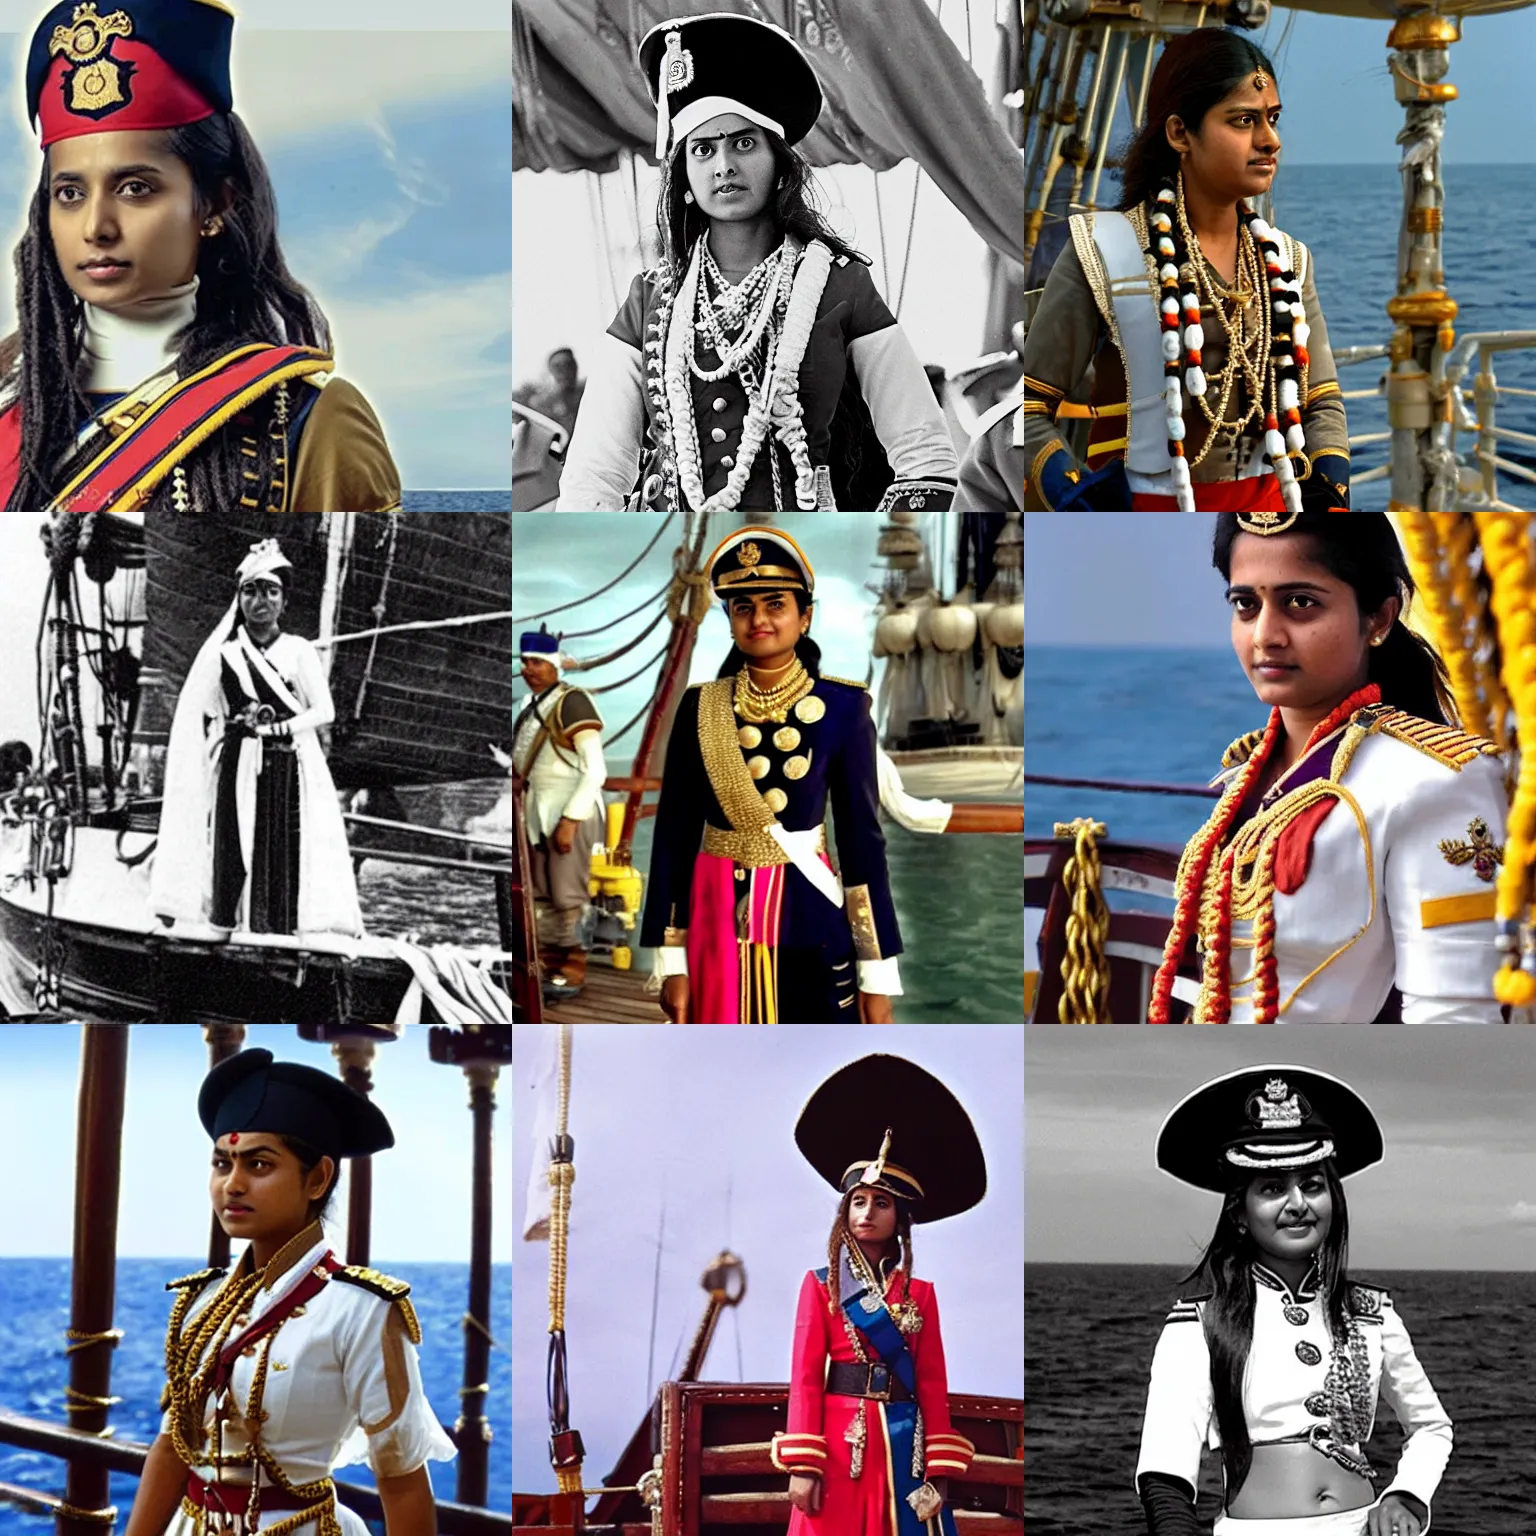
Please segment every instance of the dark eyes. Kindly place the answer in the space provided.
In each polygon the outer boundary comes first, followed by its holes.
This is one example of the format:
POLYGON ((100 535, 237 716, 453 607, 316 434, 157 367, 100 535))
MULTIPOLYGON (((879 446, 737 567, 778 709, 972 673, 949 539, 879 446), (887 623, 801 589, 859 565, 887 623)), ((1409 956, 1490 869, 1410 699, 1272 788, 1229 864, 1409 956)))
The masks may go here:
MULTIPOLYGON (((733 142, 737 150, 745 153, 755 146, 756 141, 754 135, 740 135, 733 142)), ((713 141, 700 141, 691 146, 692 153, 701 159, 713 151, 713 141)))
MULTIPOLYGON (((118 191, 128 193, 132 196, 152 195, 155 189, 151 185, 139 178, 130 178, 119 186, 118 191)), ((56 189, 54 195, 56 200, 66 205, 72 204, 84 197, 80 188, 72 184, 66 184, 56 189), (65 194, 77 194, 69 197, 65 194)))
MULTIPOLYGON (((1250 596, 1239 594, 1229 598, 1230 606, 1240 612, 1248 612, 1257 605, 1256 599, 1250 596)), ((1285 599, 1287 605, 1303 604, 1309 607, 1318 606, 1316 599, 1305 593, 1292 593, 1285 599)))

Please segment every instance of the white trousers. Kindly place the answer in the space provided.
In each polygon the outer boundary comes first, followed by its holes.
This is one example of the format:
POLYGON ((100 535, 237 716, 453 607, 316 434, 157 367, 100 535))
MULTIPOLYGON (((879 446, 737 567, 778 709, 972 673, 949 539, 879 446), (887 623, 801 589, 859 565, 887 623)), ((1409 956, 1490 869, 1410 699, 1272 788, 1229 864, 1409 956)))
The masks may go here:
POLYGON ((1361 1536, 1366 1529, 1371 1506, 1350 1510, 1303 1517, 1271 1519, 1239 1519, 1223 1514, 1215 1522, 1212 1536, 1361 1536))

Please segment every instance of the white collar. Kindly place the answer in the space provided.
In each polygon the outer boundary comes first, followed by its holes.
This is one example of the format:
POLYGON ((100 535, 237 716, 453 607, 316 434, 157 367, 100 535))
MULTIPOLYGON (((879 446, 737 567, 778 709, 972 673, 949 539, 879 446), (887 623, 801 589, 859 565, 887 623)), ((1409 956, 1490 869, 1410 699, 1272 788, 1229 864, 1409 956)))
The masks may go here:
POLYGON ((134 389, 150 378, 173 367, 178 356, 180 335, 194 322, 199 281, 195 275, 190 282, 157 296, 139 300, 118 311, 109 311, 87 303, 84 307, 84 328, 81 362, 82 388, 87 392, 121 394, 134 389))

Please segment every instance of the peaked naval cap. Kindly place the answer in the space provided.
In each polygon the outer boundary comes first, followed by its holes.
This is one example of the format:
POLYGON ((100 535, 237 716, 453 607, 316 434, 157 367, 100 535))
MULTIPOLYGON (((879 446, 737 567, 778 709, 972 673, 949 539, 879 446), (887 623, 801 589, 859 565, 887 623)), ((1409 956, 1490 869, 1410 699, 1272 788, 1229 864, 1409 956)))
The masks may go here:
POLYGON ((1255 1173, 1307 1166, 1332 1157, 1338 1176, 1347 1177, 1381 1161, 1384 1151, 1381 1129, 1367 1102, 1350 1085, 1326 1073, 1294 1065, 1255 1065, 1214 1078, 1185 1097, 1164 1120, 1155 1145, 1157 1166, 1180 1181, 1221 1194, 1255 1173))
POLYGON ((659 161, 701 123, 727 113, 737 113, 794 145, 813 129, 822 108, 822 92, 814 71, 797 42, 780 27, 735 13, 710 13, 668 20, 652 28, 640 42, 638 56, 652 100, 658 109, 656 156, 659 161))
POLYGON ((208 1074, 199 1093, 197 1114, 213 1141, 233 1132, 257 1131, 295 1137, 334 1159, 370 1155, 394 1146, 393 1132, 384 1114, 368 1099, 322 1071, 297 1063, 275 1061, 270 1051, 254 1047, 223 1061, 208 1074))
POLYGON ((910 1203, 913 1223, 931 1222, 961 1213, 979 1203, 987 1190, 984 1154, 969 1116, 950 1090, 932 1074, 902 1057, 875 1053, 842 1067, 816 1089, 799 1116, 794 1137, 803 1155, 831 1186, 845 1194, 859 1185, 878 1188, 910 1203))
POLYGON ((714 595, 728 606, 730 598, 741 593, 799 589, 810 597, 814 595, 814 572, 808 559, 794 539, 780 529, 763 525, 750 525, 733 532, 720 542, 708 561, 709 578, 714 595))
POLYGON ((39 127, 43 148, 65 139, 106 132, 160 130, 188 125, 233 109, 230 62, 234 13, 222 0, 64 0, 48 11, 32 37, 26 72, 28 118, 39 127))

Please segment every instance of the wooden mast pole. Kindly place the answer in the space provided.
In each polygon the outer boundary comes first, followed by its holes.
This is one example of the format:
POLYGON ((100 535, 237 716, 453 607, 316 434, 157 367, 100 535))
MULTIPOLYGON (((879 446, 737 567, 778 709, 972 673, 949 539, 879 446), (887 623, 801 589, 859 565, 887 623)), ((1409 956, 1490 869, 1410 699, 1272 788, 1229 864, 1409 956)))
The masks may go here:
POLYGON ((489 1326, 492 1290, 492 1244, 494 1229, 494 1140, 495 1089, 501 1066, 511 1064, 511 1025, 472 1027, 461 1032, 445 1027, 433 1027, 429 1036, 429 1052, 432 1062, 460 1067, 468 1083, 472 1126, 472 1193, 470 1263, 467 1308, 463 1318, 465 1341, 460 1413, 451 1432, 458 1451, 456 1499, 463 1504, 486 1505, 488 1494, 488 1454, 494 1431, 485 1411, 489 1392, 490 1352, 493 1341, 489 1326))
MULTIPOLYGON (((347 1261, 350 1265, 368 1267, 371 1248, 372 1159, 364 1156, 351 1159, 348 1207, 347 1261)), ((373 1040, 350 1037, 333 1041, 331 1049, 340 1066, 342 1081, 365 1098, 372 1092, 371 1067, 377 1051, 373 1040)))
MULTIPOLYGON (((114 1328, 116 1240, 120 1178, 121 1140, 130 1026, 117 1024, 83 1024, 78 1110, 69 1359, 71 1371, 65 1399, 70 1429, 103 1436, 113 1399, 110 1395, 112 1354, 119 1334, 114 1328)), ((101 1536, 103 1524, 110 1524, 108 1471, 105 1465, 72 1459, 68 1463, 65 1499, 56 1516, 56 1536, 101 1536)))
MULTIPOLYGON (((209 1053, 210 1072, 223 1061, 236 1054, 243 1048, 246 1027, 242 1024, 203 1024, 203 1030, 209 1053)), ((207 1263, 210 1268, 227 1268, 230 1262, 231 1246, 229 1235, 220 1222, 215 1212, 210 1217, 210 1228, 207 1263)))

